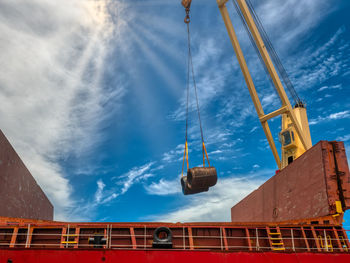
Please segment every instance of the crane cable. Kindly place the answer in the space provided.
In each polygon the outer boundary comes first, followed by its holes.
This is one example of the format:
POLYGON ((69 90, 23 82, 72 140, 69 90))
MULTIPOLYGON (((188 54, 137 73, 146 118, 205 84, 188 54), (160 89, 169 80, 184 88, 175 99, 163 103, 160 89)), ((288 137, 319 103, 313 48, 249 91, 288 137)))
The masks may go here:
POLYGON ((238 3, 234 0, 232 0, 233 4, 238 15, 243 25, 245 30, 248 35, 250 42, 254 49, 258 57, 260 62, 263 67, 266 74, 273 88, 274 88, 276 92, 277 94, 277 90, 273 82, 265 63, 264 62, 261 53, 260 53, 258 48, 256 42, 255 42, 246 22, 242 13, 240 9, 239 8, 238 3))
POLYGON ((296 105, 298 105, 303 104, 294 87, 285 68, 282 63, 270 39, 267 34, 265 29, 250 0, 245 0, 247 1, 247 5, 249 9, 252 14, 254 20, 257 25, 258 29, 261 34, 264 41, 267 45, 267 48, 269 52, 270 53, 274 63, 284 82, 296 105))
POLYGON ((187 89, 186 112, 186 125, 185 142, 185 146, 183 159, 182 170, 181 174, 183 175, 185 160, 186 158, 187 169, 189 169, 188 146, 188 127, 189 103, 190 81, 190 73, 192 74, 192 78, 195 94, 196 102, 196 106, 197 110, 201 136, 202 145, 203 167, 205 167, 205 159, 207 159, 208 165, 210 168, 210 163, 207 151, 205 145, 202 125, 200 113, 198 97, 197 93, 197 89, 194 71, 192 56, 191 48, 190 25, 189 27, 190 19, 190 4, 185 7, 186 12, 186 16, 184 20, 187 26, 188 51, 187 75, 187 79, 186 83, 187 89))
MULTIPOLYGON (((279 57, 270 39, 267 34, 265 29, 252 4, 250 0, 246 0, 247 5, 250 12, 261 36, 275 66, 290 94, 291 95, 296 106, 303 106, 303 102, 298 95, 290 79, 288 74, 279 57)), ((260 60, 263 65, 266 72, 268 73, 266 66, 261 57, 261 55, 257 48, 256 44, 252 37, 251 33, 247 26, 245 21, 236 1, 237 0, 232 0, 238 14, 239 14, 242 21, 247 31, 252 44, 256 50, 258 54, 260 60)), ((270 75, 271 74, 267 74, 271 81, 272 82, 270 75)))

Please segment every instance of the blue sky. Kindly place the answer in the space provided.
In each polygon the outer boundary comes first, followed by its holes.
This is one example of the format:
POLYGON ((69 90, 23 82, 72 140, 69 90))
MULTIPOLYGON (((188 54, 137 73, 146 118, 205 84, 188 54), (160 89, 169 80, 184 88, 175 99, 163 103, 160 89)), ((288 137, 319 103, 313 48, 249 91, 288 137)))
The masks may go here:
MULTIPOLYGON (((178 0, 129 1, 91 0, 31 1, 30 5, 24 0, 5 0, 0 2, 0 61, 2 69, 0 73, 0 127, 9 139, 31 172, 55 206, 55 219, 89 221, 230 221, 230 207, 274 174, 276 166, 256 114, 217 6, 214 0, 193 0, 191 15, 192 47, 205 139, 211 162, 218 169, 219 179, 218 185, 208 192, 194 196, 182 196, 179 181, 185 135, 185 90, 187 55, 186 28, 183 22, 184 11, 178 0)), ((252 0, 255 7, 299 95, 307 104, 313 143, 323 140, 342 140, 350 151, 350 94, 349 1, 305 0, 300 1, 252 0)), ((279 102, 239 20, 229 0, 228 8, 266 113, 276 109, 279 102)), ((190 141, 190 166, 201 164, 201 151, 199 127, 191 100, 189 137, 190 141)), ((277 117, 270 124, 276 138, 279 130, 280 121, 277 117)))

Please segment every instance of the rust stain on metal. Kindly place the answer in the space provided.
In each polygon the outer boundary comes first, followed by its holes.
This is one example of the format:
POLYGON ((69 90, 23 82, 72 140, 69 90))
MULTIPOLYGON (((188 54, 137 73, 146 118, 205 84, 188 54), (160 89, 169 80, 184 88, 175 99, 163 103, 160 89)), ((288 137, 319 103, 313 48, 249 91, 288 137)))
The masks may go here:
POLYGON ((53 220, 53 207, 48 199, 20 158, 4 135, 0 129, 0 191, 1 195, 0 202, 0 216, 25 218, 49 220, 53 220))
MULTIPOLYGON (((231 214, 232 222, 276 222, 302 220, 306 219, 326 217, 337 214, 335 202, 338 201, 342 202, 342 207, 344 211, 350 208, 350 175, 343 142, 336 142, 320 141, 291 164, 271 178, 256 190, 250 194, 231 209, 231 214)), ((342 216, 341 214, 334 219, 341 222, 342 216)), ((325 224, 329 220, 325 219, 325 224)))

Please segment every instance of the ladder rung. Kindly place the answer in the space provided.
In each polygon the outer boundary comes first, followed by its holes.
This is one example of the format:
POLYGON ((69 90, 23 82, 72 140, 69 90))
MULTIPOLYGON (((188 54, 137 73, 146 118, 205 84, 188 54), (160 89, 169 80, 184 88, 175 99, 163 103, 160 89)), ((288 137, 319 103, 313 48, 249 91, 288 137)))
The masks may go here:
POLYGON ((74 237, 79 235, 76 234, 64 234, 61 236, 70 237, 74 237))
POLYGON ((272 248, 272 250, 277 250, 275 251, 280 250, 285 250, 285 248, 272 248))
POLYGON ((77 244, 77 242, 75 241, 63 241, 60 243, 65 244, 77 244))
POLYGON ((271 236, 270 240, 281 240, 281 238, 272 238, 271 236))
POLYGON ((281 233, 279 232, 275 232, 277 233, 273 232, 269 232, 269 235, 281 235, 281 233))
POLYGON ((272 245, 283 245, 283 243, 272 243, 272 245))

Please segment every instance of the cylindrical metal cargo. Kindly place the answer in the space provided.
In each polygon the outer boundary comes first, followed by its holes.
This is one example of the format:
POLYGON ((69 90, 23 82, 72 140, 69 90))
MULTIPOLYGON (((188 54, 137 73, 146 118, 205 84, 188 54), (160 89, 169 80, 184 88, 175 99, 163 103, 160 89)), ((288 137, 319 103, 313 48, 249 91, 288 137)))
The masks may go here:
POLYGON ((187 176, 183 176, 181 179, 181 183, 183 194, 186 195, 195 194, 208 191, 209 189, 209 187, 198 188, 194 188, 189 185, 187 178, 187 176))
POLYGON ((214 186, 217 182, 217 172, 215 168, 216 167, 193 167, 195 168, 188 169, 187 176, 188 183, 192 189, 198 189, 203 188, 210 187, 214 186))

